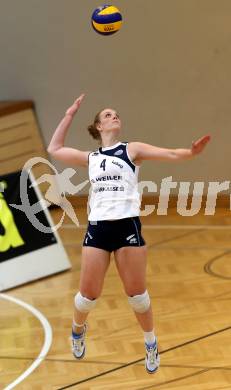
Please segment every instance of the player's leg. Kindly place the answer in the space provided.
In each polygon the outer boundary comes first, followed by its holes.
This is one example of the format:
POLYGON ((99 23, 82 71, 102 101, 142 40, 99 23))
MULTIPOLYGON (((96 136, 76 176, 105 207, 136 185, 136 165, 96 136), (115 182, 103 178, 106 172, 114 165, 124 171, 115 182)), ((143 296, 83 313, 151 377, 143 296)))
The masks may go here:
MULTIPOLYGON (((118 249, 115 253, 115 259, 116 265, 124 287, 126 293, 128 297, 130 297, 144 294, 146 290, 146 266, 147 262, 146 258, 146 254, 147 250, 145 245, 141 247, 125 247, 118 249)), ((146 305, 147 309, 142 313, 134 310, 136 316, 144 332, 148 332, 153 330, 153 318, 152 311, 151 302, 147 301, 146 305)))
MULTIPOLYGON (((110 253, 102 249, 88 246, 82 248, 81 269, 80 273, 79 294, 78 292, 75 298, 74 317, 75 323, 83 325, 90 311, 95 305, 97 299, 100 295, 103 287, 104 278, 108 267, 110 262, 110 253), (86 298, 85 302, 82 297, 86 298)), ((81 326, 80 329, 75 330, 82 331, 81 326)))
POLYGON ((122 247, 115 251, 115 260, 118 271, 124 286, 125 291, 128 297, 128 300, 144 333, 145 344, 146 348, 146 368, 149 373, 155 372, 159 365, 159 356, 157 348, 157 343, 154 331, 152 307, 146 284, 147 249, 145 245, 140 247, 132 246, 122 247))
POLYGON ((110 252, 94 247, 86 246, 82 248, 82 254, 80 278, 79 291, 75 297, 72 339, 72 350, 76 358, 81 358, 84 356, 85 350, 84 338, 86 329, 86 320, 89 313, 94 307, 101 293, 103 286, 104 278, 110 262, 110 252))

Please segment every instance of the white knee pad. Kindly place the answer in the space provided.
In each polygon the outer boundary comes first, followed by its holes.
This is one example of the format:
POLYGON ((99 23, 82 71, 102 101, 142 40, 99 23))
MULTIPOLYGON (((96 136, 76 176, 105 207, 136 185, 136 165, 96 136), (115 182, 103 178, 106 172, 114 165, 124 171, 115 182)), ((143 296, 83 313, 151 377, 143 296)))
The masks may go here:
POLYGON ((128 297, 128 301, 129 303, 132 307, 135 312, 142 313, 146 312, 149 309, 150 305, 150 299, 147 289, 143 294, 139 295, 131 296, 128 297))
POLYGON ((78 310, 83 313, 86 313, 93 309, 95 307, 97 299, 92 300, 82 296, 83 295, 79 292, 78 292, 75 297, 75 305, 78 310))

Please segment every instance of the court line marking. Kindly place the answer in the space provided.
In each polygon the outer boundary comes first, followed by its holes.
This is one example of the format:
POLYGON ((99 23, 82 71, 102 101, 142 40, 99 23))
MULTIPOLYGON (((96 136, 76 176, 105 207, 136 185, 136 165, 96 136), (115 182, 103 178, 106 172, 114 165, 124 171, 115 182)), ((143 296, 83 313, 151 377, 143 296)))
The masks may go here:
POLYGON ((221 274, 214 271, 213 271, 212 267, 213 263, 220 259, 225 257, 225 256, 230 254, 231 250, 229 249, 214 257, 207 262, 204 266, 204 271, 211 276, 212 276, 226 280, 231 280, 231 278, 230 276, 226 276, 221 274))
MULTIPOLYGON (((195 229, 220 230, 231 230, 231 225, 183 225, 154 225, 142 224, 142 228, 149 229, 158 229, 162 230, 169 229, 177 229, 195 229)), ((81 225, 77 226, 73 224, 64 224, 59 228, 62 229, 74 229, 78 228, 82 229, 86 229, 88 225, 81 225)))
MULTIPOLYGON (((128 367, 133 365, 144 361, 144 356, 143 358, 132 361, 124 364, 117 367, 86 378, 82 380, 58 388, 55 390, 61 390, 68 389, 74 386, 93 380, 111 373, 128 367)), ((161 355, 173 350, 181 348, 188 345, 215 335, 231 330, 231 326, 227 326, 229 327, 223 328, 218 330, 198 337, 182 343, 166 349, 162 351, 159 352, 160 354, 161 355)), ((148 387, 136 389, 138 390, 142 390, 159 386, 169 382, 161 382, 163 383, 159 383, 156 385, 152 385, 148 387)), ((208 371, 214 369, 211 367, 207 369, 204 370, 208 371)), ((177 378, 173 381, 177 381, 181 379, 182 378, 177 378)), ((198 372, 194 373, 192 374, 194 375, 198 375, 198 372)))
POLYGON ((17 304, 21 306, 33 314, 41 323, 43 327, 44 331, 44 343, 42 348, 38 356, 34 361, 28 368, 28 369, 21 374, 18 378, 8 385, 2 390, 10 390, 12 389, 21 382, 35 370, 41 363, 43 361, 49 350, 52 342, 52 329, 50 324, 44 315, 38 310, 34 307, 27 303, 15 297, 0 293, 0 298, 10 301, 17 304))

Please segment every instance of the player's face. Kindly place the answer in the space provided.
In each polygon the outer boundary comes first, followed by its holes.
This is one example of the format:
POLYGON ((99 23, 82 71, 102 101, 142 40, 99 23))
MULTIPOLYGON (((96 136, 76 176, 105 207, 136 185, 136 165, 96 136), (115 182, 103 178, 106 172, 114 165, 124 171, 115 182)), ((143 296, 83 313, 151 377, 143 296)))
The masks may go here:
POLYGON ((111 130, 117 130, 117 131, 121 129, 121 122, 119 116, 116 111, 115 111, 111 109, 104 109, 100 114, 100 125, 99 123, 100 130, 104 131, 111 130))

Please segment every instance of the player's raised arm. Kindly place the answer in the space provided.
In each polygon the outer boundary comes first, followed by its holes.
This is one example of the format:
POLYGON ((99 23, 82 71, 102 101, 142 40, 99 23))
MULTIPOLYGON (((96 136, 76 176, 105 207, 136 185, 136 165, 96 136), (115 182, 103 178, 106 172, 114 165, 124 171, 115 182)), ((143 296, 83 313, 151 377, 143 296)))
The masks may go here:
POLYGON ((64 117, 58 125, 53 135, 47 150, 55 159, 60 160, 66 163, 71 164, 82 166, 87 166, 88 162, 88 156, 90 152, 88 151, 81 151, 77 149, 63 146, 67 132, 72 122, 74 116, 78 110, 82 101, 84 97, 83 93, 79 98, 77 98, 71 106, 67 110, 64 117))
POLYGON ((174 161, 186 160, 191 158, 202 152, 206 145, 210 139, 210 135, 206 135, 196 141, 192 143, 191 149, 179 149, 181 148, 173 149, 163 148, 144 143, 138 142, 133 142, 129 143, 129 153, 133 161, 135 160, 139 162, 146 160, 174 161))

